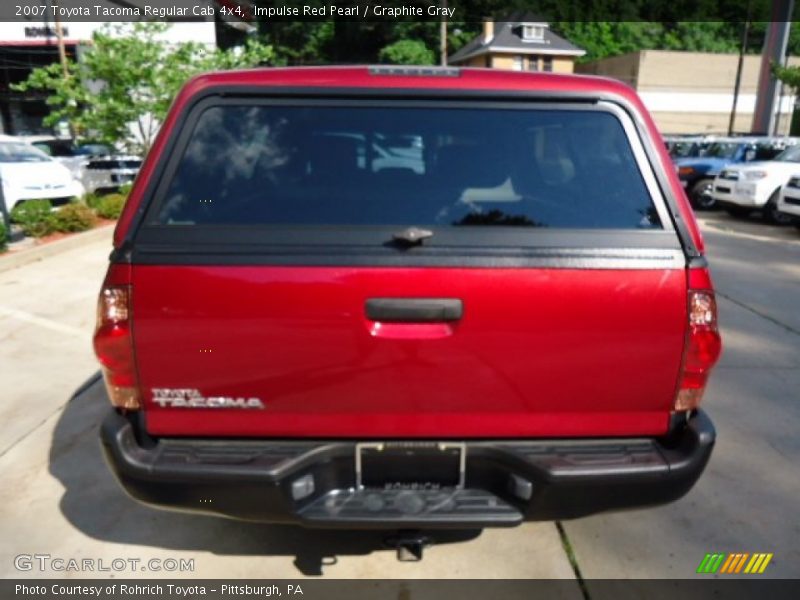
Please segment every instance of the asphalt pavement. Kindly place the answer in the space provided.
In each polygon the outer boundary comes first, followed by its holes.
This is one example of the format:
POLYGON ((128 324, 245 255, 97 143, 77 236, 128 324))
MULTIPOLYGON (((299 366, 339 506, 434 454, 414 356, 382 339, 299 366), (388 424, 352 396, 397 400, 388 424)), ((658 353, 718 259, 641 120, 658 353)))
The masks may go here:
MULTIPOLYGON (((6 391, 0 409, 0 519, 0 576, 62 576, 60 572, 17 571, 13 559, 20 554, 42 553, 65 558, 176 558, 194 559, 194 572, 144 572, 148 576, 222 577, 519 578, 691 578, 706 552, 774 552, 766 577, 800 577, 800 439, 797 434, 800 417, 800 231, 734 220, 722 213, 704 213, 702 225, 718 294, 725 350, 703 402, 718 429, 718 444, 705 474, 686 498, 667 506, 592 517, 563 523, 530 523, 514 529, 441 533, 421 563, 401 563, 383 544, 383 533, 312 531, 299 528, 242 523, 218 518, 166 512, 144 507, 125 496, 110 475, 99 454, 96 428, 107 407, 90 344, 97 292, 105 269, 110 241, 109 237, 0 274, 0 379, 6 391)), ((583 598, 578 580, 567 597, 583 598)), ((586 589, 592 598, 603 595, 588 580, 586 589)), ((101 571, 80 576, 110 576, 101 571)))

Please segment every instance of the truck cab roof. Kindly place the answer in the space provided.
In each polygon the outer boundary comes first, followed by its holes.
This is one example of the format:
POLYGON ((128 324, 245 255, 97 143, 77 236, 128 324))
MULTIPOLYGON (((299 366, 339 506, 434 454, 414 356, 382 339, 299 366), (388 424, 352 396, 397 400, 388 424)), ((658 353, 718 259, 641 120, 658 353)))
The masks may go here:
POLYGON ((639 101, 633 89, 620 81, 600 76, 507 71, 486 68, 430 67, 404 67, 380 65, 376 66, 344 66, 265 68, 224 71, 199 75, 186 86, 193 92, 208 86, 292 86, 315 87, 363 87, 472 90, 527 91, 533 89, 560 92, 579 92, 597 94, 615 94, 635 103, 639 101))

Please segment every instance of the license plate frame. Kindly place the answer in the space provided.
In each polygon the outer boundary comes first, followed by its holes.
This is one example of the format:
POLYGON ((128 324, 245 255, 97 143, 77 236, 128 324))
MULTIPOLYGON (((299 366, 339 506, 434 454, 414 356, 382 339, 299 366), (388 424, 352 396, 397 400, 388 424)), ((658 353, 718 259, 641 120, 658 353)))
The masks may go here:
MULTIPOLYGON (((356 489, 362 490, 376 485, 370 485, 374 478, 369 474, 365 474, 365 469, 374 469, 372 458, 386 452, 385 459, 393 455, 395 459, 401 461, 404 454, 411 460, 426 457, 432 465, 436 460, 437 456, 444 461, 452 463, 457 470, 456 477, 452 477, 453 483, 449 485, 438 483, 434 484, 451 489, 464 489, 465 481, 467 448, 464 442, 443 441, 437 442, 420 442, 385 441, 381 442, 358 442, 355 447, 355 461, 356 489)), ((424 481, 408 483, 409 487, 416 484, 425 485, 424 481)), ((449 465, 444 467, 449 470, 449 465)))

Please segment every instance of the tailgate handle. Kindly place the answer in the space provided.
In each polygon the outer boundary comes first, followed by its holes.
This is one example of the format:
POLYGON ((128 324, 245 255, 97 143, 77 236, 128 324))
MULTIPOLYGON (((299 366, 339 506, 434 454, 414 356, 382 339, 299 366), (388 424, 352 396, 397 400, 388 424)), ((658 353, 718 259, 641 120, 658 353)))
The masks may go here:
POLYGON ((440 298, 422 298, 418 299, 402 298, 374 298, 366 300, 366 317, 372 321, 391 322, 410 322, 414 323, 456 321, 461 319, 463 312, 463 304, 460 299, 440 298))

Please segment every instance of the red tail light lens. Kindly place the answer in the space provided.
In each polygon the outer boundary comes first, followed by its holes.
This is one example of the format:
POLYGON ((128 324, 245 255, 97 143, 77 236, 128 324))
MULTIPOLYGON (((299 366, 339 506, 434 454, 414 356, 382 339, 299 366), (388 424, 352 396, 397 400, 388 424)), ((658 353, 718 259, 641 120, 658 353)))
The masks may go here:
POLYGON ((116 407, 128 410, 140 409, 140 402, 133 350, 131 326, 130 286, 105 286, 101 291, 98 302, 96 330, 94 336, 94 346, 95 352, 102 366, 106 386, 111 403, 116 407))
POLYGON ((700 404, 710 371, 721 355, 721 338, 718 331, 716 302, 713 291, 707 290, 690 290, 688 298, 688 330, 680 385, 675 402, 675 411, 683 411, 695 409, 700 404))

